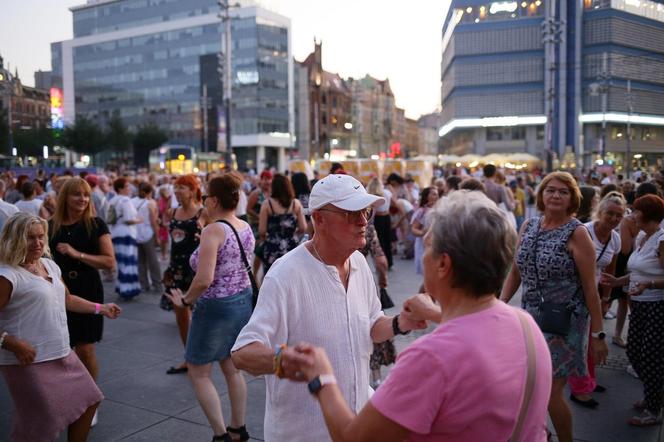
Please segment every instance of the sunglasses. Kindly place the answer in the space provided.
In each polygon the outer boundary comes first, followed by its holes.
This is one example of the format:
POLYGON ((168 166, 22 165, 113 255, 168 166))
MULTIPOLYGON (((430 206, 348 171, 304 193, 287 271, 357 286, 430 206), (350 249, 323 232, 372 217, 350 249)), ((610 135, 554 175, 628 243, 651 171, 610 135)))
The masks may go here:
POLYGON ((374 210, 371 208, 361 210, 357 211, 346 211, 327 209, 318 209, 321 211, 325 211, 344 215, 348 224, 357 224, 362 217, 364 221, 369 222, 373 219, 374 210))

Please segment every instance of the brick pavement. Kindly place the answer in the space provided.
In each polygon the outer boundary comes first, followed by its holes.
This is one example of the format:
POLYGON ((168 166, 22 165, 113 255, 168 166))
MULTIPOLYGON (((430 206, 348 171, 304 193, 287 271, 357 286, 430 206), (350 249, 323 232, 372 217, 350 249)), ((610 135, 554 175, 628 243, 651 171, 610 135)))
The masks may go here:
MULTIPOLYGON (((99 384, 106 397, 100 408, 100 422, 91 432, 89 441, 210 441, 211 430, 196 401, 187 377, 182 375, 166 376, 165 369, 181 362, 183 351, 172 314, 158 308, 159 295, 155 294, 143 294, 134 301, 122 304, 125 313, 115 321, 106 321, 104 339, 97 347, 101 371, 99 384)), ((575 441, 605 442, 620 441, 648 442, 663 441, 661 426, 642 429, 630 427, 625 422, 632 414, 630 403, 641 396, 641 384, 624 371, 626 360, 623 349, 611 346, 611 356, 606 367, 598 369, 599 382, 608 388, 607 393, 595 395, 601 406, 596 410, 588 410, 572 405, 575 429, 575 441)), ((413 262, 396 260, 394 271, 389 274, 390 283, 389 292, 397 305, 417 290, 421 282, 414 272, 413 262)), ((262 424, 265 398, 263 378, 247 377, 249 394, 247 424, 253 440, 263 440, 262 424)), ((0 441, 8 440, 12 407, 4 381, 0 381, 0 441)), ((220 370, 215 369, 214 379, 222 398, 225 416, 229 416, 227 392, 220 370)), ((401 349, 425 332, 415 332, 409 335, 396 337, 396 349, 401 349)), ((607 321, 606 330, 613 330, 613 321, 607 321)), ((113 293, 112 287, 106 284, 106 293, 113 293)), ((386 313, 391 314, 398 312, 396 307, 386 313)), ((116 295, 108 295, 107 300, 113 300, 116 295)), ((59 440, 66 440, 63 435, 59 440)))

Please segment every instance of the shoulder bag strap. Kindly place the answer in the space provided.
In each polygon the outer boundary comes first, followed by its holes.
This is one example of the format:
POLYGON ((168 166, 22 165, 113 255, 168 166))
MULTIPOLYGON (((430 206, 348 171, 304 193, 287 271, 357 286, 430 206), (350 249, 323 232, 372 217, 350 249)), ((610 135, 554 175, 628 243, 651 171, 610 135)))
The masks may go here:
POLYGON ((597 256, 596 262, 600 262, 599 261, 602 257, 608 245, 612 238, 610 234, 609 238, 604 245, 601 252, 598 257, 597 256))
POLYGON ((526 345, 527 359, 527 375, 524 394, 516 424, 508 442, 517 442, 520 440, 523 427, 533 394, 535 383, 536 371, 535 347, 532 329, 523 312, 517 310, 517 315, 521 324, 526 345))
POLYGON ((249 263, 242 244, 239 235, 237 231, 228 221, 222 220, 217 220, 217 222, 225 224, 230 227, 234 234, 238 243, 242 260, 244 264, 252 285, 252 289, 256 290, 257 286, 251 267, 249 263))

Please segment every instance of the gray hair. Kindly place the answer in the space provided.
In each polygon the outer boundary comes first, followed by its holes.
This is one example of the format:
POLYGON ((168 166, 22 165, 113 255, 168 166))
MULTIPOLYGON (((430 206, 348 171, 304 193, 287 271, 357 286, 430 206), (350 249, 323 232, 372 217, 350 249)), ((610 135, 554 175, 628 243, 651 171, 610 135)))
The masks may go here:
POLYGON ((452 283, 453 287, 466 289, 471 296, 480 296, 489 293, 497 293, 503 282, 513 258, 517 237, 517 233, 501 209, 482 192, 460 190, 451 194, 447 197, 439 200, 431 214, 431 222, 432 248, 435 255, 447 254, 452 261, 453 271, 452 283))

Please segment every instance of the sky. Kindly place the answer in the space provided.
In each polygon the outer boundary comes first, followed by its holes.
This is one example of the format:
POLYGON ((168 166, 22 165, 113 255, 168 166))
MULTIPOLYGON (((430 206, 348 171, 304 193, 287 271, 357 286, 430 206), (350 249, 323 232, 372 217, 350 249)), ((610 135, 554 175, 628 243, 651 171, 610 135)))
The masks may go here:
MULTIPOLYGON (((405 109, 408 117, 415 118, 440 108, 441 31, 449 0, 333 0, 259 0, 259 4, 291 19, 293 56, 302 62, 313 49, 314 37, 322 41, 323 68, 345 78, 351 76, 357 78, 369 74, 379 79, 389 79, 398 106, 405 109)), ((85 3, 85 0, 0 0, 0 54, 13 70, 17 68, 22 82, 27 85, 34 85, 33 73, 38 70, 50 70, 50 43, 72 38, 72 19, 69 7, 85 3)))

